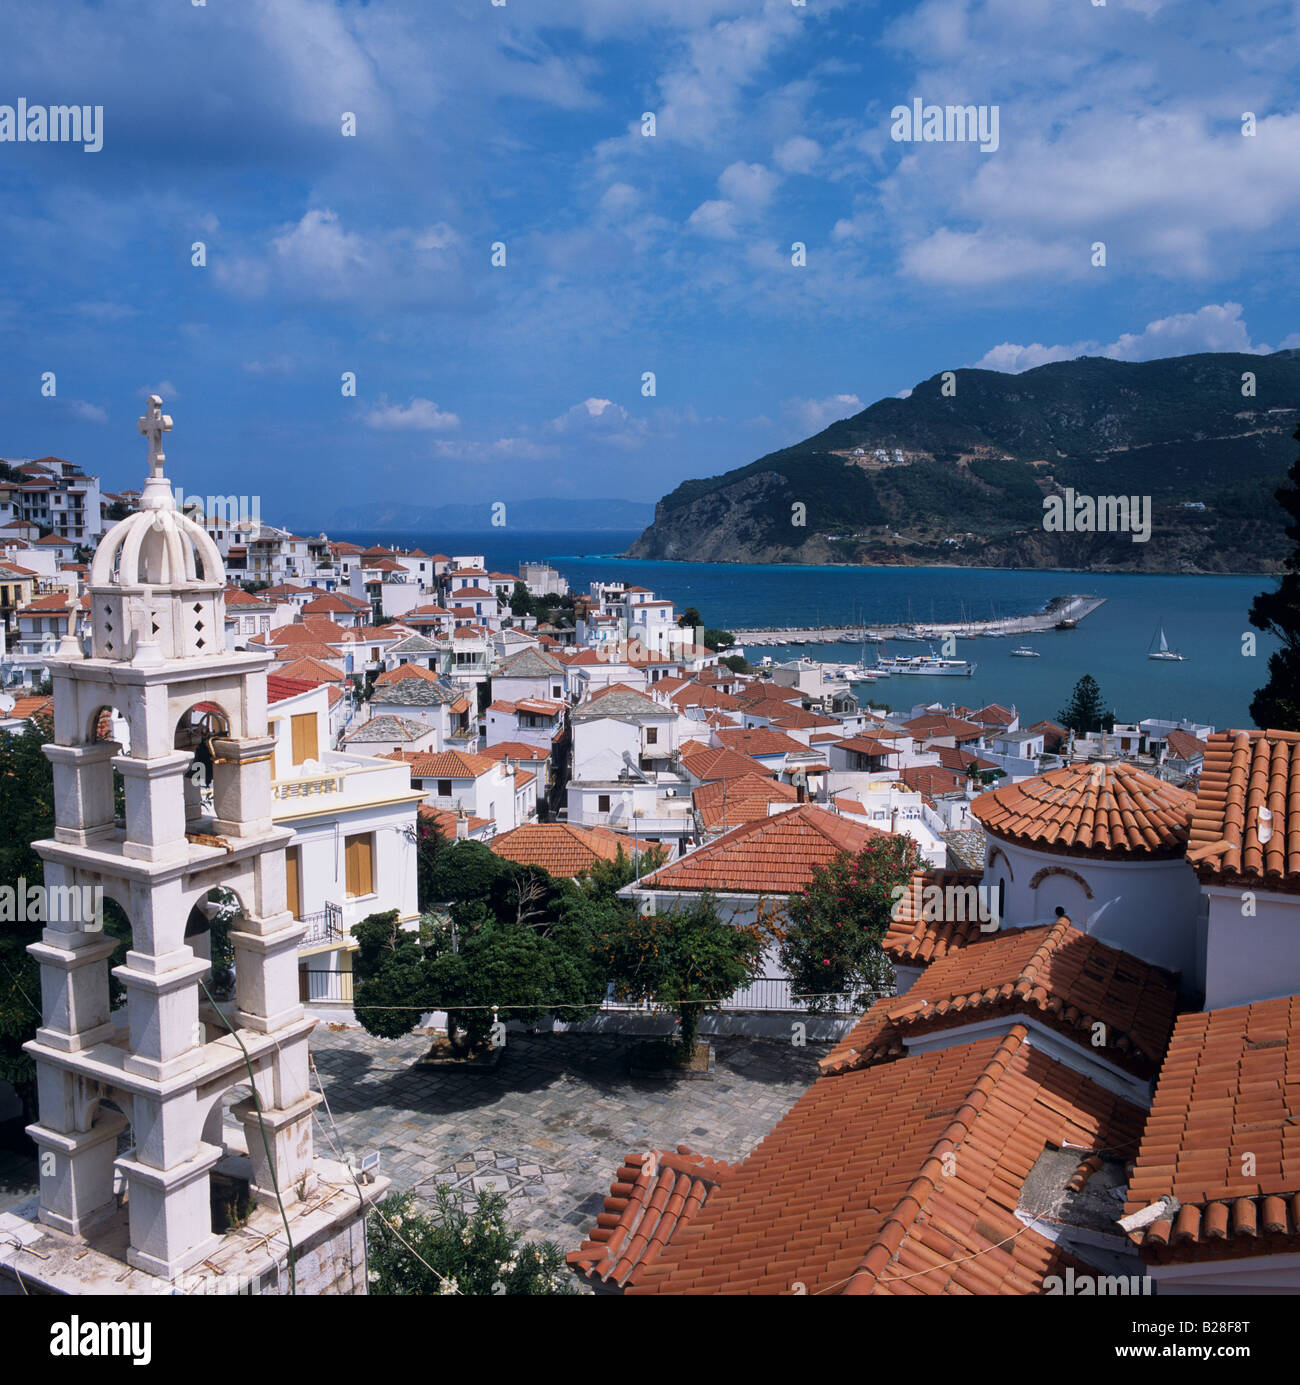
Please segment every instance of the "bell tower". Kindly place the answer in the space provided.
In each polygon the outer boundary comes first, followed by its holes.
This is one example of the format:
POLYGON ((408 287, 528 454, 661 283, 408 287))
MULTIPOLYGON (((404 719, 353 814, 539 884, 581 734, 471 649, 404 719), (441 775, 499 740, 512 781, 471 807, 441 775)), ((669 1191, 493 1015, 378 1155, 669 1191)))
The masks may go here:
POLYGON ((108 960, 116 944, 93 922, 51 923, 30 950, 40 962, 43 1025, 27 1048, 38 1068, 39 1120, 28 1130, 41 1151, 40 1222, 75 1237, 118 1210, 123 1191, 129 1216, 127 1260, 137 1270, 170 1280, 211 1255, 220 1241, 211 1221, 210 1178, 219 1161, 237 1155, 258 1204, 291 1209, 316 1181, 311 1118, 319 1098, 308 1086, 308 1036, 314 1024, 299 1003, 296 954, 303 927, 286 908, 285 846, 293 834, 274 825, 266 686, 267 653, 225 651, 223 561, 205 529, 177 508, 163 472, 162 440, 173 424, 153 395, 138 426, 148 440, 150 473, 137 510, 105 533, 91 568, 89 653, 70 630, 51 660, 55 734, 45 751, 53 766, 56 820, 52 838, 33 844, 45 862, 46 885, 98 887, 121 907, 131 925, 131 947, 115 974, 129 996, 126 1028, 111 1023, 108 960), (215 887, 234 892, 243 911, 232 934, 238 993, 230 1027, 203 997, 200 982, 209 964, 187 941, 187 922, 215 887), (254 1093, 232 1108, 244 1128, 243 1149, 226 1148, 222 1099, 240 1085, 254 1093), (109 707, 126 719, 129 745, 98 738, 109 707), (196 720, 204 724, 203 758, 196 758, 196 720), (129 1122, 134 1144, 119 1153, 118 1144, 129 1122))

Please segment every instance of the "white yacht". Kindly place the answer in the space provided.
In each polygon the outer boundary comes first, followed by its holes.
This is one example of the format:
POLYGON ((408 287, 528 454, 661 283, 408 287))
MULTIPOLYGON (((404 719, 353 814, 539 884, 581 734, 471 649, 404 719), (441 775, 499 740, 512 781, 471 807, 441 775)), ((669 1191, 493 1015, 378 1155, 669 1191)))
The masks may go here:
POLYGON ((1022 645, 1011 651, 1010 657, 1033 658, 1041 657, 1039 652, 1026 645, 1022 645))
POLYGON ((1153 638, 1147 654, 1148 659, 1160 661, 1185 661, 1186 656, 1179 652, 1169 648, 1163 625, 1162 619, 1158 625, 1157 631, 1153 638))

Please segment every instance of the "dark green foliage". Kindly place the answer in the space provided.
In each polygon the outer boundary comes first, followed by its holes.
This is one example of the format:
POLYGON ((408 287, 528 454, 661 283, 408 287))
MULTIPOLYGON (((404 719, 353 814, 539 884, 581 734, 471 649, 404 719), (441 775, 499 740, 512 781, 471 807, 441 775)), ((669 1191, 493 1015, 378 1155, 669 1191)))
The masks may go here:
POLYGON ((715 899, 705 895, 671 912, 650 915, 624 914, 602 936, 601 943, 616 996, 622 1000, 655 1001, 676 1012, 680 1026, 679 1037, 684 1056, 692 1052, 700 1017, 738 989, 748 986, 760 973, 767 932, 763 924, 736 925, 721 919, 715 899))
MULTIPOLYGON (((1250 613, 1251 624, 1278 637, 1282 647, 1270 656, 1267 683, 1256 692, 1250 710, 1255 725, 1262 729, 1300 731, 1300 458, 1291 465, 1286 484, 1276 491, 1276 500, 1289 520, 1284 531, 1292 546, 1285 564, 1285 569, 1274 590, 1256 595, 1250 613)), ((1293 437, 1300 442, 1300 428, 1293 437)))
POLYGON ((677 523, 671 512, 695 505, 697 527, 708 528, 710 496, 767 477, 743 505, 752 526, 751 546, 795 547, 816 532, 853 536, 835 546, 842 561, 887 554, 878 547, 886 527, 911 531, 914 558, 954 556, 941 537, 972 532, 978 541, 1005 542, 1020 531, 1045 543, 1041 508, 1049 477, 1082 493, 1150 495, 1159 543, 1134 547, 1126 535, 1069 536, 1064 540, 1081 567, 1095 561, 1154 567, 1169 563, 1169 553, 1187 551, 1202 565, 1226 560, 1229 571, 1280 562, 1287 551, 1282 522, 1269 497, 1290 461, 1285 434, 1268 410, 1300 398, 1300 352, 1288 350, 1266 356, 1209 353, 1137 363, 1091 358, 1053 363, 1017 375, 981 370, 956 370, 956 395, 943 396, 940 374, 918 384, 907 399, 887 398, 797 444, 720 475, 684 482, 661 500, 664 534, 677 523), (843 454, 857 447, 903 449, 910 463, 867 471, 843 454), (806 504, 806 529, 791 528, 791 504, 806 504), (1256 396, 1242 397, 1242 376, 1248 370, 1257 378, 1256 396), (1203 501, 1205 512, 1180 509, 1182 501, 1203 501))
POLYGON ((505 1198, 499 1193, 480 1193, 473 1211, 465 1212, 450 1187, 438 1185, 431 1214, 416 1209, 413 1193, 392 1193, 367 1216, 367 1244, 370 1293, 382 1295, 551 1295, 575 1293, 561 1247, 549 1241, 526 1243, 507 1219, 505 1198))
MULTIPOLYGON (((1058 714, 1057 720, 1067 730, 1074 730, 1078 735, 1100 731, 1107 720, 1107 715, 1099 686, 1089 673, 1078 680, 1073 691, 1070 704, 1058 714)), ((1113 724, 1113 713, 1109 717, 1113 724)))
POLYGON ((837 996, 852 995, 864 1009, 893 984, 893 970, 881 947, 901 887, 905 888, 924 863, 915 841, 900 834, 871 839, 858 853, 843 852, 827 866, 814 868, 809 886, 791 899, 780 954, 794 993, 805 997, 809 1010, 831 1009, 837 996))

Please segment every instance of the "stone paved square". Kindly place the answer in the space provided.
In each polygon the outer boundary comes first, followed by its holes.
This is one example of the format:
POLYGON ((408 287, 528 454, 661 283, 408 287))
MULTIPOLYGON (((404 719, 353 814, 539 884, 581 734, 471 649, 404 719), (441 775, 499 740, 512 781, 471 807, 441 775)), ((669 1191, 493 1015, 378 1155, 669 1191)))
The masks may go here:
MULTIPOLYGON (((421 1033, 392 1042, 373 1038, 358 1027, 329 1029, 320 1025, 311 1038, 312 1053, 337 1129, 329 1132, 340 1149, 357 1153, 380 1151, 383 1171, 399 1190, 411 1189, 424 1201, 439 1183, 450 1183, 470 1206, 476 1187, 495 1187, 506 1194, 510 1216, 528 1239, 550 1239, 571 1250, 599 1212, 611 1178, 627 1153, 686 1144, 711 1157, 734 1162, 749 1153, 817 1077, 817 1061, 831 1045, 742 1037, 712 1037, 716 1060, 714 1074, 705 1081, 634 1079, 626 1073, 632 1039, 621 1035, 511 1033, 499 1066, 484 1073, 412 1071, 431 1041, 421 1033)), ((323 1105, 316 1114, 324 1128, 329 1125, 323 1105)), ((322 1153, 329 1146, 318 1132, 322 1153)))

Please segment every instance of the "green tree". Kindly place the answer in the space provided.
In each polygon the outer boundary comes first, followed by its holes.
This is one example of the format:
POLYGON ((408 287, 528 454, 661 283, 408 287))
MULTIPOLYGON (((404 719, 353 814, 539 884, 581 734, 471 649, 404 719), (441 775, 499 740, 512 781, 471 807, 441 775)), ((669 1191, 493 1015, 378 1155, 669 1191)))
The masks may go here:
POLYGON ((691 605, 678 617, 677 624, 680 628, 695 628, 704 626, 704 620, 701 614, 695 606, 691 605))
MULTIPOLYGON (((52 836, 54 819, 52 768, 40 748, 53 734, 52 724, 43 719, 37 723, 28 722, 19 734, 0 734, 0 882, 17 889, 21 880, 28 886, 43 883, 43 861, 31 848, 32 841, 52 836)), ((10 922, 0 925, 0 1078, 13 1084, 22 1103, 25 1120, 36 1119, 35 1066, 21 1045, 33 1038, 42 1018, 39 966, 26 950, 29 943, 40 941, 43 925, 39 922, 10 922)))
POLYGON ((715 1009, 731 994, 750 985, 760 975, 767 933, 763 924, 736 925, 721 919, 714 897, 703 895, 683 907, 661 914, 644 915, 634 912, 623 916, 603 935, 602 943, 615 993, 619 999, 639 1002, 654 1001, 674 1011, 678 1020, 682 1062, 693 1054, 700 1016, 706 1011, 715 1009))
POLYGON ((1075 685, 1069 705, 1058 714, 1058 720, 1064 728, 1082 734, 1100 731, 1107 717, 1099 685, 1090 674, 1085 674, 1075 685))
MULTIPOLYGON (((1256 727, 1300 732, 1300 458, 1289 469, 1287 482, 1275 492, 1276 499, 1291 520, 1284 532, 1292 547, 1285 563, 1285 569, 1274 590, 1256 595, 1250 611, 1250 622, 1257 628, 1272 634, 1281 642, 1281 647, 1269 657, 1267 682, 1255 694, 1249 711, 1256 727)), ((1299 427, 1293 436, 1300 442, 1299 427)))
POLYGON ((745 673, 751 671, 752 666, 745 656, 737 655, 723 657, 719 659, 719 665, 726 668, 735 673, 745 673))
POLYGON ((893 970, 881 946, 894 909, 898 887, 907 887, 915 871, 925 864, 915 840, 898 833, 871 838, 857 853, 843 852, 824 867, 814 867, 808 888, 791 899, 779 955, 796 994, 806 996, 809 1010, 830 1009, 834 996, 851 993, 864 1008, 893 986, 893 970))
POLYGON ((480 1193, 473 1211, 465 1211, 451 1188, 444 1184, 436 1188, 432 1214, 417 1209, 412 1192, 392 1193, 367 1215, 367 1254, 371 1294, 384 1295, 555 1295, 575 1293, 562 1248, 551 1241, 525 1242, 506 1218, 506 1200, 500 1193, 480 1193))
POLYGON ((516 580, 510 602, 510 609, 513 616, 518 617, 525 617, 532 614, 532 598, 526 585, 521 581, 516 580))

